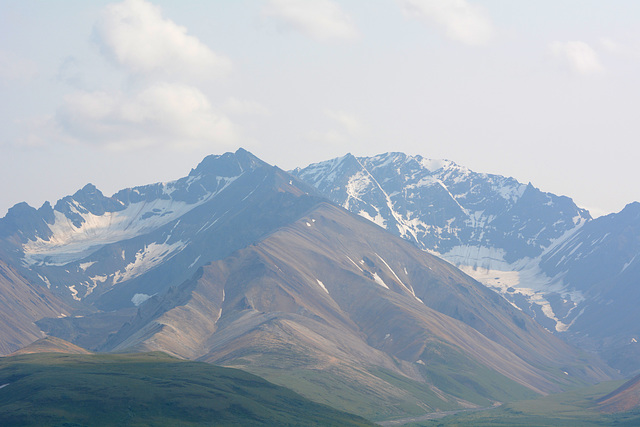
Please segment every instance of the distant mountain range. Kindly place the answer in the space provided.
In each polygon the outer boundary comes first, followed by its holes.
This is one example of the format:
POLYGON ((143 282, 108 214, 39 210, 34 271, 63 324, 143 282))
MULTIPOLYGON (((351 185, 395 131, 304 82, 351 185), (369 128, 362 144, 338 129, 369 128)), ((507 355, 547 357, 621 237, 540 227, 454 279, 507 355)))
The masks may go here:
MULTIPOLYGON (((125 189, 108 198, 92 185, 38 209, 19 203, 0 222, 0 299, 4 322, 0 328, 0 353, 9 354, 46 333, 95 352, 163 351, 175 356, 242 368, 324 404, 376 420, 440 410, 487 406, 498 402, 555 392, 616 377, 617 373, 588 352, 576 349, 544 329, 567 330, 573 340, 589 350, 615 349, 604 329, 638 317, 636 312, 618 313, 607 326, 587 324, 601 301, 601 310, 623 306, 617 276, 598 276, 580 268, 587 246, 597 249, 588 265, 606 261, 610 272, 617 271, 618 256, 638 250, 633 241, 621 249, 617 242, 627 236, 633 215, 593 219, 569 199, 548 194, 509 178, 474 173, 447 161, 437 162, 395 153, 369 158, 345 157, 287 173, 242 150, 205 158, 188 176, 172 182, 125 189), (465 271, 503 293, 506 299, 468 276, 465 271), (603 232, 602 246, 591 244, 603 232)), ((633 351, 620 355, 616 368, 631 370, 633 351)), ((619 267, 625 275, 638 270, 631 259, 619 267)), ((617 334, 626 338, 637 322, 617 334)))
POLYGON ((640 312, 635 307, 640 300, 640 203, 632 203, 619 213, 594 219, 567 197, 542 192, 531 184, 522 184, 511 178, 474 172, 450 161, 432 160, 400 153, 387 153, 372 157, 345 156, 294 170, 292 174, 312 185, 331 200, 424 249, 449 261, 473 277, 495 290, 551 331, 562 333, 569 341, 603 354, 612 365, 627 374, 637 371, 640 361, 640 312))

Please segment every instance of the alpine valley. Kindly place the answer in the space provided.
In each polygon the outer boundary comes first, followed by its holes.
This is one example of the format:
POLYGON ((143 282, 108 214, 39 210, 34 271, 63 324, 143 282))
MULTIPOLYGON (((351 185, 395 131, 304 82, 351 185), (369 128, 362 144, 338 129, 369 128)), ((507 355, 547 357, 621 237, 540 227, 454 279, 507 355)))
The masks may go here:
MULTIPOLYGON (((434 161, 393 152, 370 158, 344 157, 288 172, 267 164, 242 148, 234 153, 208 156, 187 176, 176 181, 126 189, 107 198, 91 183, 72 195, 36 209, 23 203, 12 207, 0 223, 0 354, 7 355, 23 347, 72 349, 78 360, 94 360, 81 353, 144 353, 147 357, 172 357, 241 369, 343 412, 329 415, 346 419, 345 411, 376 421, 420 416, 430 412, 490 407, 629 376, 637 370, 640 354, 637 345, 640 292, 635 285, 640 274, 640 204, 632 204, 619 213, 594 220, 568 198, 552 195, 509 178, 475 173, 448 161, 434 161), (46 344, 30 344, 47 335, 46 344)), ((9 380, 0 393, 11 390, 9 380)))

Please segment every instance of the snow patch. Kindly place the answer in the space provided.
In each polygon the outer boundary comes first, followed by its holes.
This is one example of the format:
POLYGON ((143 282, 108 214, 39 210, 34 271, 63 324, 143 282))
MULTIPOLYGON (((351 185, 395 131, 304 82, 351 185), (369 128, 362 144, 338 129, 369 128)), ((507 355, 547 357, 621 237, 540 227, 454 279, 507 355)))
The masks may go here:
POLYGON ((503 198, 508 201, 515 202, 521 198, 525 191, 528 186, 524 184, 514 185, 506 185, 492 185, 492 190, 496 192, 503 198))
POLYGON ((51 284, 48 278, 39 274, 38 273, 38 277, 46 284, 48 289, 52 288, 51 287, 51 284))
POLYGON ((386 229, 387 228, 386 224, 386 220, 384 218, 376 208, 377 213, 375 217, 373 217, 366 212, 367 211, 361 210, 358 214, 358 215, 376 224, 381 227, 386 229))
MULTIPOLYGON (((29 241, 23 245, 24 261, 29 265, 44 265, 61 266, 82 259, 106 245, 125 240, 153 231, 179 218, 196 207, 208 201, 225 188, 238 177, 227 178, 224 186, 220 189, 201 198, 198 202, 191 204, 181 201, 161 199, 134 203, 127 206, 124 210, 116 212, 108 212, 102 215, 95 215, 91 213, 79 213, 85 220, 78 229, 63 213, 54 210, 54 223, 49 226, 52 234, 49 240, 38 239, 29 241)), ((123 260, 125 255, 123 250, 122 254, 123 260)), ((78 210, 71 206, 71 210, 78 210)))
POLYGON ((415 295, 415 291, 414 290, 410 285, 408 286, 404 284, 394 271, 388 264, 380 255, 376 253, 376 256, 384 263, 388 270, 392 273, 396 280, 407 292, 413 296, 413 298, 422 303, 423 303, 423 301, 415 295))
POLYGON ((419 164, 425 169, 432 173, 438 170, 443 169, 447 169, 454 163, 448 160, 436 159, 426 159, 422 158, 419 164))
POLYGON ((376 283, 382 287, 389 289, 389 288, 382 279, 382 278, 379 277, 377 273, 373 273, 373 278, 376 283))
POLYGON ((352 263, 362 272, 363 272, 363 269, 348 256, 347 255, 347 259, 352 263))
POLYGON ((101 275, 103 276, 98 275, 96 276, 90 277, 90 280, 94 282, 94 284, 100 283, 104 283, 107 280, 108 276, 106 275, 101 275))
POLYGON ((351 177, 350 176, 345 188, 347 194, 347 198, 344 204, 345 209, 349 210, 350 202, 353 199, 363 202, 360 195, 368 193, 368 188, 372 185, 370 175, 365 171, 360 171, 351 177))
POLYGON ((96 261, 91 261, 89 262, 81 263, 79 264, 79 268, 84 272, 86 272, 87 268, 88 268, 93 265, 96 264, 96 261))
POLYGON ((200 254, 188 267, 188 269, 192 268, 199 260, 201 258, 200 254))
POLYGON ((74 300, 81 301, 81 299, 82 298, 78 297, 78 292, 75 287, 77 286, 75 285, 71 285, 67 287, 70 291, 74 300))
POLYGON ((170 258, 187 246, 186 242, 178 241, 172 244, 162 243, 163 244, 152 243, 146 246, 141 250, 136 253, 134 261, 125 267, 124 272, 118 270, 114 275, 113 284, 123 282, 132 279, 145 273, 160 264, 165 260, 170 258))
POLYGON ((509 288, 526 297, 530 303, 538 305, 545 316, 554 321, 556 331, 563 332, 569 329, 577 317, 569 324, 565 323, 556 316, 546 295, 553 293, 566 295, 576 306, 584 300, 584 296, 580 291, 569 289, 565 286, 561 277, 550 277, 543 273, 539 266, 539 257, 534 259, 524 258, 513 263, 506 262, 504 258, 505 252, 501 249, 471 246, 458 246, 441 256, 458 267, 464 272, 480 282, 504 295, 510 293, 509 288))
POLYGON ((137 293, 131 298, 131 302, 137 307, 138 306, 150 298, 151 298, 151 295, 143 294, 145 293, 137 293))
POLYGON ((317 279, 316 279, 319 286, 328 294, 329 294, 329 292, 323 283, 323 282, 317 279))
POLYGON ((97 284, 95 282, 92 284, 88 282, 83 283, 86 285, 86 291, 84 297, 85 298, 93 292, 93 291, 97 286, 97 284))
POLYGON ((630 265, 634 262, 637 256, 638 255, 634 255, 634 256, 629 262, 625 263, 621 271, 621 273, 625 271, 629 266, 630 265))

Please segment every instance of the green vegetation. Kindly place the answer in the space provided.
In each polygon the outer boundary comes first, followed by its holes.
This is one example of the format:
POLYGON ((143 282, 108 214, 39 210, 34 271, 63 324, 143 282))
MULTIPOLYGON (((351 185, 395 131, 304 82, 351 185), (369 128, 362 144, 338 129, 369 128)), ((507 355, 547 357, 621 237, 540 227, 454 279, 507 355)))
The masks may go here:
POLYGON ((554 426, 635 426, 640 425, 640 409, 630 412, 610 415, 599 412, 595 405, 597 399, 611 392, 621 385, 622 381, 604 383, 559 394, 550 395, 531 400, 525 400, 505 404, 495 409, 470 413, 463 413, 436 420, 418 422, 405 425, 410 427, 443 426, 554 426))
POLYGON ((274 383, 290 389, 313 401, 376 421, 422 415, 427 412, 459 410, 469 405, 488 407, 495 403, 534 398, 540 396, 530 389, 475 361, 452 346, 441 342, 427 347, 420 357, 430 363, 416 366, 428 382, 419 382, 391 370, 373 366, 365 370, 355 366, 346 366, 318 369, 309 369, 305 367, 314 364, 314 359, 307 353, 290 348, 286 351, 278 351, 264 352, 257 356, 251 355, 251 359, 242 357, 224 362, 226 366, 237 367, 262 377, 274 383))
MULTIPOLYGON (((358 414, 373 420, 378 420, 400 415, 417 413, 421 414, 426 412, 412 401, 410 395, 406 392, 395 398, 389 396, 389 390, 382 390, 378 393, 371 387, 364 387, 362 382, 353 381, 352 377, 338 372, 303 369, 278 370, 256 367, 245 367, 250 371, 284 387, 290 388, 310 399, 349 413, 358 414)), ((368 381, 369 377, 365 377, 364 382, 368 381)), ((394 390, 400 393, 403 390, 394 390)))
POLYGON ((158 352, 126 355, 87 355, 43 353, 0 358, 0 425, 43 426, 119 425, 124 426, 200 426, 204 425, 231 426, 366 426, 373 425, 361 418, 312 402, 289 390, 242 371, 218 367, 204 363, 183 361, 158 352))
POLYGON ((503 402, 537 398, 539 395, 530 389, 479 363, 455 348, 443 342, 433 342, 426 346, 424 351, 420 356, 422 360, 429 361, 421 369, 430 382, 440 389, 458 398, 484 407, 493 405, 496 401, 503 402))

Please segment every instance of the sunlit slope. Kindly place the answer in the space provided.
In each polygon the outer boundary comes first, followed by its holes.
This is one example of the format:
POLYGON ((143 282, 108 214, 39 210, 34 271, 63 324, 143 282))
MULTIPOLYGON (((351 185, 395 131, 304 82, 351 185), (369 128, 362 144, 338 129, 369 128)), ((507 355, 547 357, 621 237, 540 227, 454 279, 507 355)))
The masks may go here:
POLYGON ((162 350, 183 357, 242 367, 334 406, 377 417, 480 405, 558 391, 568 386, 608 379, 609 371, 550 334, 509 303, 447 263, 420 250, 368 222, 324 201, 301 219, 225 259, 205 266, 199 275, 162 297, 154 297, 140 307, 137 317, 108 342, 105 349, 120 351, 162 350))

